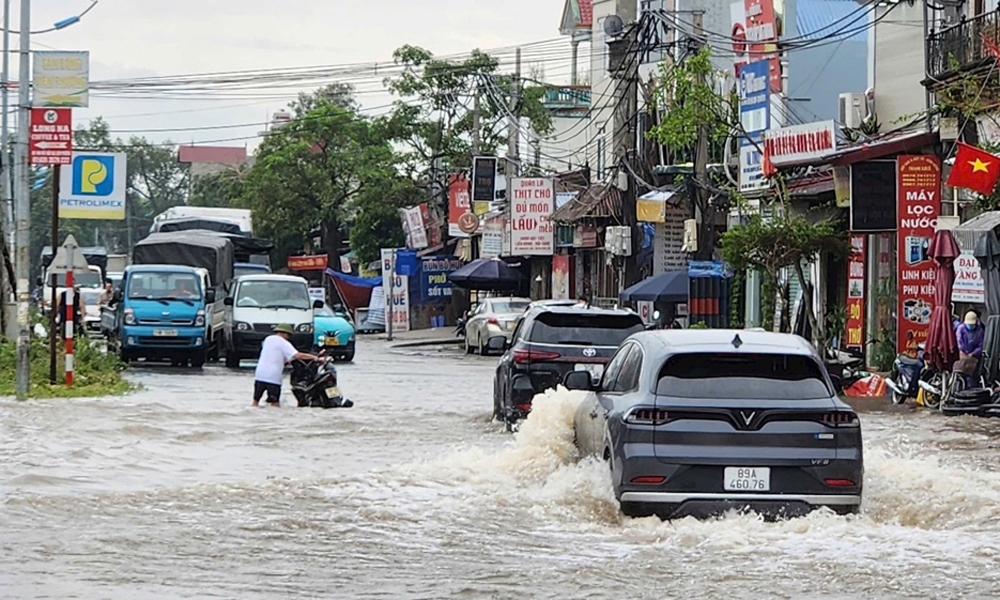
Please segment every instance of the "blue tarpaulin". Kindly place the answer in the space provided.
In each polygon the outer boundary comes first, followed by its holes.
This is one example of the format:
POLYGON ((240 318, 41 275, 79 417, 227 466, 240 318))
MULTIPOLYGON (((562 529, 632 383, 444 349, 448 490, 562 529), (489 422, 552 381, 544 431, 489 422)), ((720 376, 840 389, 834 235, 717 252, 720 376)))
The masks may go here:
POLYGON ((382 281, 381 277, 365 278, 355 276, 339 272, 329 268, 326 268, 326 273, 330 276, 341 280, 348 284, 371 288, 377 287, 382 285, 382 281))
POLYGON ((717 261, 689 261, 688 278, 731 278, 732 272, 727 268, 723 262, 717 261))

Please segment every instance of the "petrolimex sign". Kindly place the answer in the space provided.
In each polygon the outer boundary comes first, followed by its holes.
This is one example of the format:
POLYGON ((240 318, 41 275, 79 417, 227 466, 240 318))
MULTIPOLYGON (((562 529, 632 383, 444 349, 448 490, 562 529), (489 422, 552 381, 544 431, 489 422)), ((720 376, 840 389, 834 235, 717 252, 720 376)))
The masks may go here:
POLYGON ((122 153, 73 152, 72 163, 61 167, 59 202, 59 217, 75 219, 121 220, 125 218, 127 170, 126 155, 122 153))

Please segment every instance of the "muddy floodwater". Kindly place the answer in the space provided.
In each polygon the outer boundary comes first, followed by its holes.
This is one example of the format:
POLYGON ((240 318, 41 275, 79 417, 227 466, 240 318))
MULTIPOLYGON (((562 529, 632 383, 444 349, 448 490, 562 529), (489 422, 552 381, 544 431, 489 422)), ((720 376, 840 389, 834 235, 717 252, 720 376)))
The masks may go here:
POLYGON ((866 449, 865 501, 860 516, 839 517, 825 511, 790 521, 768 524, 751 515, 732 515, 711 521, 627 519, 618 512, 603 463, 575 460, 571 416, 581 393, 555 392, 536 400, 536 410, 515 437, 490 422, 493 359, 448 352, 390 352, 382 342, 361 340, 356 364, 339 366, 342 388, 357 404, 349 410, 251 408, 252 371, 207 367, 201 372, 164 368, 136 368, 131 376, 147 389, 129 397, 71 401, 0 402, 0 598, 116 599, 262 598, 792 598, 1000 598, 1000 421, 890 410, 878 401, 861 407, 866 449))

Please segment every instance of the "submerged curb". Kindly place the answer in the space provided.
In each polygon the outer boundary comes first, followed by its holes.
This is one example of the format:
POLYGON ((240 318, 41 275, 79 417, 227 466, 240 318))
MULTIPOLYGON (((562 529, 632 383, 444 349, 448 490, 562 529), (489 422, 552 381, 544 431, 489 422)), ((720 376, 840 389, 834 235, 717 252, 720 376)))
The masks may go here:
POLYGON ((441 345, 458 345, 464 343, 464 338, 439 338, 435 339, 416 340, 408 341, 390 342, 390 348, 404 348, 441 345))

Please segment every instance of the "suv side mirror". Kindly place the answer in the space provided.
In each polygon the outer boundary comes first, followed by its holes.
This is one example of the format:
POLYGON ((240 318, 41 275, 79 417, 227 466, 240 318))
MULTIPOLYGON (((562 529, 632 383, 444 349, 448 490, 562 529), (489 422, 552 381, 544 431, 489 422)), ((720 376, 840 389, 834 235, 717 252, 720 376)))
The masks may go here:
POLYGON ((234 300, 231 296, 227 296, 224 300, 224 305, 230 307, 234 306, 234 300))
POLYGON ((569 371, 564 378, 563 385, 569 390, 591 391, 595 389, 590 373, 586 371, 569 371))
POLYGON ((491 351, 505 351, 509 347, 509 343, 507 339, 503 336, 493 336, 488 339, 487 344, 487 348, 491 351))
POLYGON ((206 303, 212 304, 216 301, 216 289, 207 289, 205 295, 206 303))
POLYGON ((314 300, 313 304, 313 308, 316 309, 322 309, 324 306, 324 302, 321 300, 314 300))

